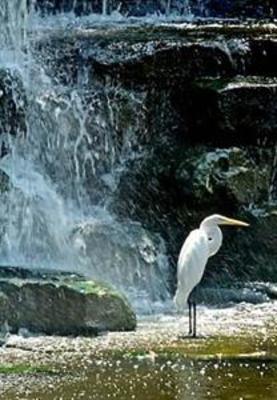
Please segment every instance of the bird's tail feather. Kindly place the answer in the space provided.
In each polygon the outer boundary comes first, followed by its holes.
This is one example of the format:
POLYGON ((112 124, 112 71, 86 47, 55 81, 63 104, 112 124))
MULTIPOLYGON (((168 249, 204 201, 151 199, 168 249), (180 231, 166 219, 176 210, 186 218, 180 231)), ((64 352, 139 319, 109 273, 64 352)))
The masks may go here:
POLYGON ((176 306, 177 310, 179 313, 183 311, 187 306, 188 297, 186 293, 182 293, 178 288, 177 290, 173 300, 176 306))

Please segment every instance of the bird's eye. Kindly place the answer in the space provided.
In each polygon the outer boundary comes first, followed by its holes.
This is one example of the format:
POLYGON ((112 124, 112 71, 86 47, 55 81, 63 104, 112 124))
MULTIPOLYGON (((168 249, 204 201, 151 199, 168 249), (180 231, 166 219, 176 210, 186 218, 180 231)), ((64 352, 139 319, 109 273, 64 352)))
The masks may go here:
POLYGON ((210 237, 207 239, 210 241, 212 241, 212 238, 210 237))

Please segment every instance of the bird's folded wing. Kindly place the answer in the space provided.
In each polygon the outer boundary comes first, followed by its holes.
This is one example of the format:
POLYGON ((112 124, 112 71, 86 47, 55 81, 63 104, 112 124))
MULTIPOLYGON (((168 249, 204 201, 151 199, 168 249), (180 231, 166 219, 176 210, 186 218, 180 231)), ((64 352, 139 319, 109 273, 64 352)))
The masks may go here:
POLYGON ((177 285, 177 289, 175 297, 175 302, 179 310, 185 307, 189 296, 194 287, 199 283, 203 275, 208 259, 208 238, 199 228, 190 233, 183 245, 179 256, 177 270, 177 277, 178 281, 177 285))

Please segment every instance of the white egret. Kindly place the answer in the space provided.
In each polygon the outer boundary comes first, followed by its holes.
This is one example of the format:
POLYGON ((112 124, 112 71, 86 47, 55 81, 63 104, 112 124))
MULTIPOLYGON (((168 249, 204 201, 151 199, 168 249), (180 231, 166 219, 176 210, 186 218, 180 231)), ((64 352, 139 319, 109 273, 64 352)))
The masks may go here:
POLYGON ((177 288, 174 300, 178 310, 179 311, 183 310, 188 303, 189 309, 189 335, 196 337, 196 304, 195 300, 191 298, 191 294, 194 288, 198 285, 201 280, 207 263, 209 258, 217 253, 222 244, 223 236, 222 232, 219 226, 224 225, 231 225, 243 227, 249 226, 249 224, 241 221, 225 217, 221 215, 215 214, 204 219, 201 223, 199 229, 196 229, 190 232, 183 245, 179 257, 177 267, 177 288))

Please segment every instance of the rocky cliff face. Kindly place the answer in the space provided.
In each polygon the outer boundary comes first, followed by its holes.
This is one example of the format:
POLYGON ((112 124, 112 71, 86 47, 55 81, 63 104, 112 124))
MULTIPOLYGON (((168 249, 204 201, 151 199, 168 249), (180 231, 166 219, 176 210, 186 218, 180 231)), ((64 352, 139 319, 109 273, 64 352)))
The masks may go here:
POLYGON ((184 25, 167 27, 103 29, 83 34, 71 32, 60 37, 55 36, 37 43, 38 48, 48 53, 55 79, 74 85, 85 67, 88 84, 117 87, 127 92, 130 98, 141 98, 136 108, 126 114, 121 113, 119 126, 131 122, 134 113, 142 115, 136 134, 138 148, 142 149, 141 157, 128 161, 126 168, 113 192, 110 208, 122 217, 141 221, 146 228, 162 234, 166 241, 174 272, 177 254, 188 231, 199 224, 204 216, 217 212, 250 220, 251 228, 246 231, 228 231, 223 249, 211 262, 207 270, 206 283, 211 284, 215 279, 220 284, 232 284, 234 280, 273 280, 277 278, 275 265, 276 259, 274 240, 276 223, 274 209, 276 202, 276 129, 277 120, 276 105, 277 84, 276 71, 272 61, 277 54, 275 25, 223 24, 184 25), (65 76, 64 59, 69 60, 65 76))
MULTIPOLYGON (((246 231, 230 230, 224 232, 225 241, 222 250, 209 264, 204 280, 206 286, 231 286, 252 280, 276 281, 277 277, 276 263, 277 259, 276 248, 277 157, 276 136, 277 115, 276 111, 277 73, 274 64, 277 54, 277 31, 275 25, 254 23, 250 25, 232 23, 205 24, 189 24, 158 27, 116 27, 81 30, 75 29, 53 32, 38 39, 33 38, 32 49, 34 59, 46 59, 45 70, 57 85, 64 85, 68 88, 53 103, 53 113, 62 106, 71 91, 82 91, 85 109, 94 110, 93 114, 86 114, 85 124, 93 144, 95 127, 103 127, 102 120, 108 121, 119 150, 125 147, 124 137, 127 131, 132 139, 126 143, 133 156, 124 158, 124 167, 114 171, 113 180, 105 174, 105 151, 94 161, 101 173, 97 176, 86 168, 85 172, 90 202, 99 204, 105 195, 107 209, 121 221, 131 220, 140 222, 149 233, 161 234, 166 244, 172 270, 170 290, 174 289, 177 256, 186 234, 206 216, 215 212, 248 220, 252 226, 246 231), (105 107, 98 113, 100 101, 105 107)), ((96 142, 90 149, 92 153, 98 147, 96 142)), ((71 115, 72 100, 66 111, 71 115)))

